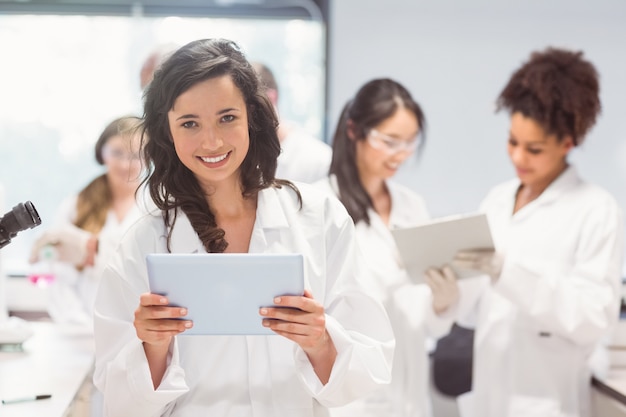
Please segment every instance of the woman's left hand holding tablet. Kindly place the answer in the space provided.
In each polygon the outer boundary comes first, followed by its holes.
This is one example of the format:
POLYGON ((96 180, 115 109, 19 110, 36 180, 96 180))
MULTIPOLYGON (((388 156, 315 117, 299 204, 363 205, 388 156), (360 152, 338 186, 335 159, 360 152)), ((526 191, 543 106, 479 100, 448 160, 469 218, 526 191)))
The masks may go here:
POLYGON ((277 307, 264 307, 260 309, 260 314, 264 317, 263 325, 271 329, 278 334, 287 338, 298 344, 308 356, 318 376, 323 383, 327 383, 336 355, 336 350, 332 340, 325 327, 326 322, 324 306, 314 299, 310 291, 305 290, 303 296, 280 296, 275 298, 274 302, 277 307))

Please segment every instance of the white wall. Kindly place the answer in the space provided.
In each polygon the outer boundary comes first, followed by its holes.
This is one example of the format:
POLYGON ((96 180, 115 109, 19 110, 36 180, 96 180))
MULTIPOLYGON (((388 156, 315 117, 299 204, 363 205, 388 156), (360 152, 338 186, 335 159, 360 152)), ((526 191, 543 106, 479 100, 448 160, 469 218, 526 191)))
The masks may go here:
POLYGON ((573 158, 583 176, 611 191, 626 209, 626 89, 626 0, 528 0, 524 2, 499 2, 492 5, 486 0, 331 0, 329 34, 329 89, 328 138, 329 142, 342 106, 364 82, 377 77, 391 77, 405 84, 425 110, 428 126, 427 144, 420 160, 415 159, 398 175, 398 179, 424 196, 433 216, 474 211, 491 186, 514 175, 507 158, 508 120, 506 113, 494 113, 495 99, 512 73, 534 50, 554 46, 583 50, 586 57, 595 64, 601 76, 603 113, 584 146, 574 152, 573 158))

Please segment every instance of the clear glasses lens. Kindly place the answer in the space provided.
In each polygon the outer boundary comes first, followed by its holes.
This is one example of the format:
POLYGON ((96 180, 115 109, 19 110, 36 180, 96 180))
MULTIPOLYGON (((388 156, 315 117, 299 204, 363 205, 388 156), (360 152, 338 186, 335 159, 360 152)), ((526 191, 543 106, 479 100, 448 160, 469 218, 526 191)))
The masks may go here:
POLYGON ((127 152, 119 149, 111 149, 105 147, 103 150, 103 157, 105 160, 126 161, 138 161, 140 158, 140 154, 136 152, 134 153, 127 152))
POLYGON ((390 153, 407 152, 411 152, 415 151, 419 144, 419 135, 409 140, 401 140, 384 134, 374 129, 371 129, 367 137, 368 143, 376 149, 386 151, 390 153))

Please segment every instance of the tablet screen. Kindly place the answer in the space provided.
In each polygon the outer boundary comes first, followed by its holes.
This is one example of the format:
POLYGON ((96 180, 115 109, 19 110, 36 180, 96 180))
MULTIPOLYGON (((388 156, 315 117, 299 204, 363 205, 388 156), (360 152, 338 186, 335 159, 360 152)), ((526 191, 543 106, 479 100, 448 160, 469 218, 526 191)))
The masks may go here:
POLYGON ((193 328, 187 330, 181 335, 250 335, 259 334, 274 335, 275 333, 262 325, 262 316, 258 313, 261 306, 272 306, 274 297, 281 295, 303 295, 304 288, 303 256, 299 254, 251 254, 247 253, 229 254, 148 254, 146 259, 151 292, 166 295, 172 305, 186 307, 188 311, 187 319, 193 320, 194 324, 193 328))

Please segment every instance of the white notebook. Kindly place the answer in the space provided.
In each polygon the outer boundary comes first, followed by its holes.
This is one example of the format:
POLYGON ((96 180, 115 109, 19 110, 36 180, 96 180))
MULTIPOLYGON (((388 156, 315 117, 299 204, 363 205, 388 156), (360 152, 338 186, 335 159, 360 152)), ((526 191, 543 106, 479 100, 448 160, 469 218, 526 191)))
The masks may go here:
POLYGON ((185 318, 193 320, 194 324, 193 328, 187 330, 181 335, 239 335, 276 334, 269 329, 262 326, 262 317, 259 313, 260 307, 273 305, 273 297, 281 295, 303 295, 304 288, 303 256, 299 254, 148 254, 146 259, 151 292, 167 295, 171 305, 182 306, 188 308, 188 314, 185 318))
MULTIPOLYGON (((400 229, 395 229, 391 231, 399 251, 401 258, 408 273, 412 280, 417 283, 424 282, 424 271, 431 267, 440 268, 452 261, 455 254, 460 250, 478 248, 494 248, 493 242, 488 222, 485 214, 465 214, 434 219, 430 222, 419 226, 400 229)), ((453 268, 458 278, 465 278, 482 274, 473 270, 453 268)))

